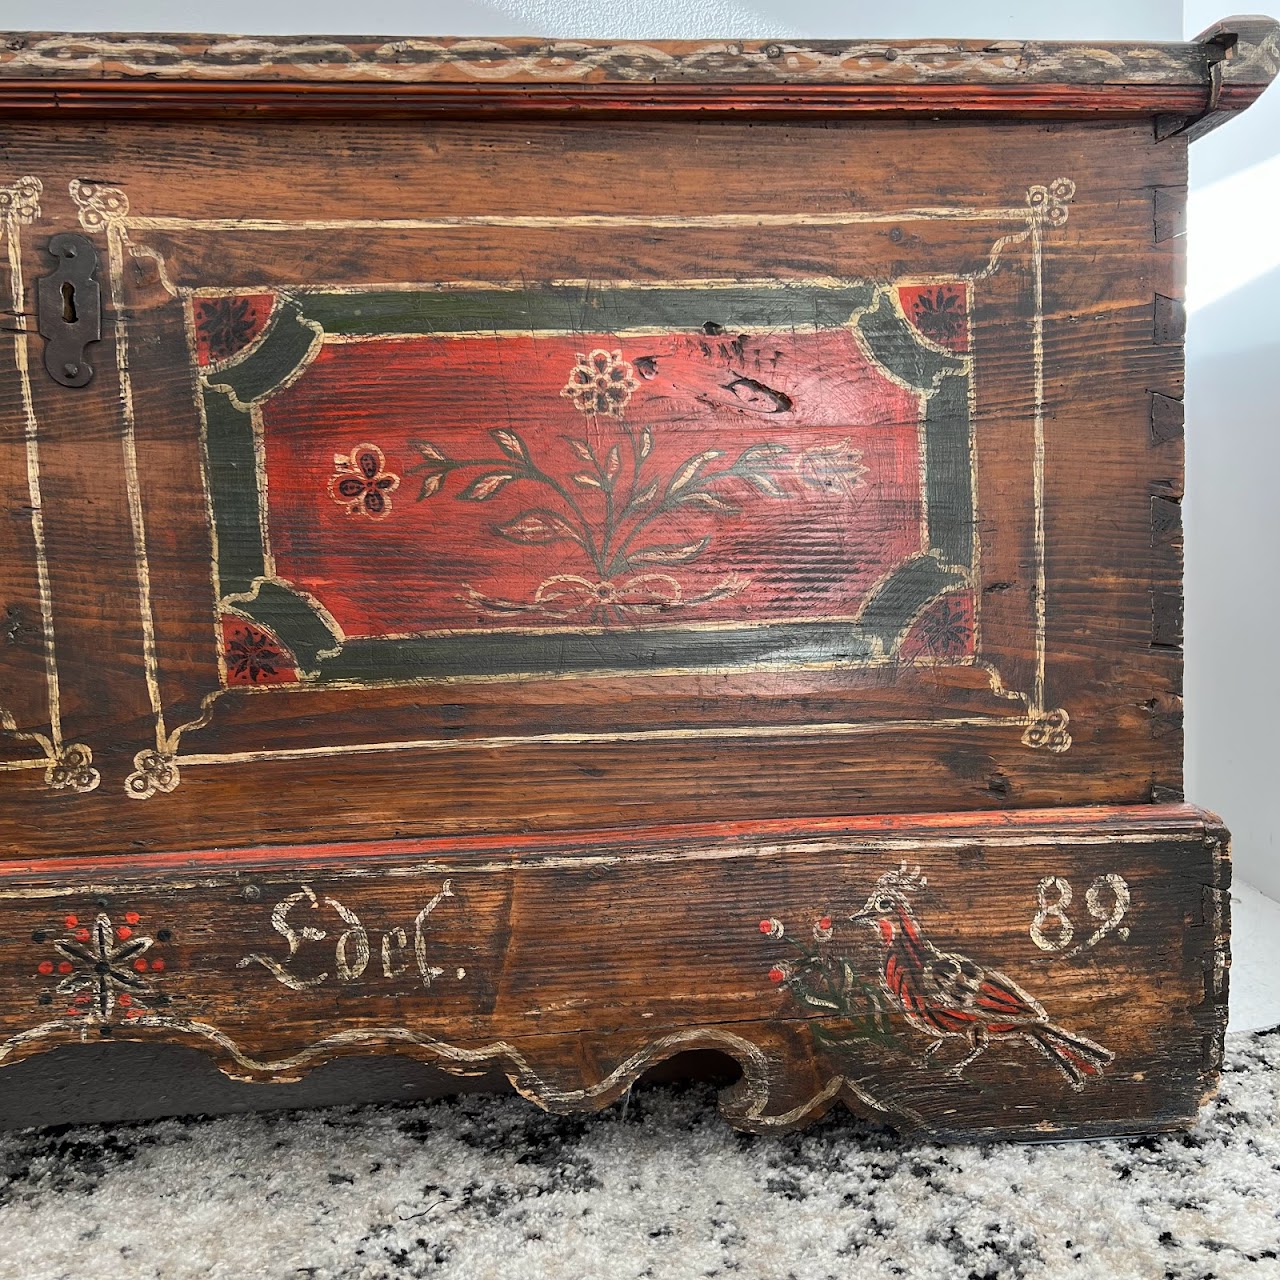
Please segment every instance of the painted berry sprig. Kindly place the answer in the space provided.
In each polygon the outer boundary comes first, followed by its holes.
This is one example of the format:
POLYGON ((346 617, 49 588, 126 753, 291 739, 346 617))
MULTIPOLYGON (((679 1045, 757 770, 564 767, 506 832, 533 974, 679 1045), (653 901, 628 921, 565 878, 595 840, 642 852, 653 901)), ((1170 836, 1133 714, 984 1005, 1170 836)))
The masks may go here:
POLYGON ((826 1021, 813 1025, 815 1039, 833 1051, 868 1043, 890 1048, 899 1044, 877 980, 866 981, 835 941, 835 924, 830 916, 816 918, 811 929, 812 944, 788 934, 781 920, 774 918, 760 920, 760 933, 769 939, 787 943, 795 955, 774 964, 768 974, 770 981, 785 986, 799 1003, 823 1014, 826 1021))

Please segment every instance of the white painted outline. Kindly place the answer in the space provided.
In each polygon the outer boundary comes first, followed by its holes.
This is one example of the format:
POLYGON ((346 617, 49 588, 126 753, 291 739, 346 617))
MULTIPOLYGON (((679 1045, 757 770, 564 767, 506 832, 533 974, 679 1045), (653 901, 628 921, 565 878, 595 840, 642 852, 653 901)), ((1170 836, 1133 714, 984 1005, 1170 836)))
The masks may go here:
POLYGON ((10 312, 13 318, 14 354, 22 405, 26 476, 43 643, 49 732, 20 730, 13 715, 0 705, 0 729, 20 740, 34 742, 44 753, 40 757, 0 762, 0 772, 45 769, 45 784, 51 789, 66 789, 82 794, 95 790, 101 780, 98 771, 92 768, 92 752, 85 744, 64 742, 51 583, 47 552, 40 473, 39 430, 31 382, 28 316, 22 261, 21 228, 40 218, 39 200, 44 185, 34 176, 24 176, 6 189, 0 231, 6 245, 10 287, 10 312), (24 198, 30 201, 29 206, 19 203, 24 198))
MULTIPOLYGON (((504 1039, 470 1049, 402 1027, 354 1029, 333 1033, 287 1056, 274 1059, 256 1059, 233 1038, 209 1023, 151 1014, 128 1021, 127 1027, 156 1029, 174 1036, 190 1036, 218 1046, 247 1076, 221 1069, 232 1078, 288 1082, 342 1052, 365 1052, 380 1047, 401 1046, 423 1051, 438 1068, 454 1075, 477 1075, 486 1067, 501 1070, 517 1093, 547 1112, 573 1108, 600 1109, 623 1094, 650 1067, 687 1048, 720 1048, 742 1068, 742 1078, 721 1094, 721 1112, 730 1123, 746 1128, 777 1129, 792 1125, 846 1092, 875 1114, 904 1116, 926 1133, 931 1127, 917 1111, 896 1102, 881 1102, 850 1077, 834 1075, 812 1097, 783 1113, 767 1114, 775 1074, 768 1053, 754 1041, 721 1027, 689 1028, 667 1034, 629 1056, 594 1084, 572 1089, 553 1087, 534 1069, 519 1048, 504 1039)), ((61 1018, 45 1022, 0 1042, 0 1063, 25 1046, 50 1038, 66 1039, 69 1031, 84 1044, 96 1020, 61 1018)))
MULTIPOLYGON (((141 799, 177 785, 178 767, 383 751, 483 749, 528 744, 716 738, 845 735, 918 727, 999 725, 1024 726, 1023 742, 1041 746, 1046 715, 1063 717, 1063 731, 1055 751, 1069 748, 1065 712, 1047 711, 1044 702, 1046 651, 1046 554, 1043 504, 1044 474, 1043 227, 1063 225, 1075 185, 1058 178, 1051 188, 1070 188, 1063 198, 1033 184, 1023 206, 999 208, 922 207, 893 212, 857 211, 835 214, 589 215, 555 217, 492 215, 465 215, 428 219, 214 219, 130 216, 127 198, 121 190, 72 181, 71 190, 86 230, 107 230, 113 303, 119 316, 121 397, 124 411, 124 445, 135 549, 139 564, 139 598, 148 689, 156 722, 156 747, 137 753, 137 771, 126 781, 126 793, 141 799), (204 697, 200 718, 166 733, 161 702, 140 487, 122 291, 124 250, 162 256, 129 245, 129 231, 253 231, 265 233, 368 230, 446 230, 471 227, 549 229, 564 227, 678 227, 682 229, 787 226, 829 227, 912 221, 1021 222, 1025 228, 998 238, 982 271, 947 278, 977 280, 993 274, 1005 247, 1031 239, 1033 287, 1032 339, 1034 372, 1033 487, 1035 561, 1035 674, 1032 694, 1006 690, 993 668, 987 672, 996 695, 1023 701, 1027 712, 1017 717, 969 716, 946 719, 636 731, 631 733, 547 734, 460 740, 436 739, 177 756, 181 733, 207 724, 220 689, 204 697), (147 766, 169 770, 164 785, 151 785, 147 766)), ((350 293, 367 292, 378 285, 349 286, 350 293)), ((161 265, 161 281, 171 293, 175 291, 161 265)))

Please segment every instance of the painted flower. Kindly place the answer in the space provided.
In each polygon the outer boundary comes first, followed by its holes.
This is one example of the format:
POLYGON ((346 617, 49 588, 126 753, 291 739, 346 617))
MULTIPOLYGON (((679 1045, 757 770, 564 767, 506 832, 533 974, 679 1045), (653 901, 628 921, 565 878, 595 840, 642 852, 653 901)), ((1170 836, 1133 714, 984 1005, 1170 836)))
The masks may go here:
POLYGON ((97 788, 100 781, 99 771, 92 766, 92 750, 82 743, 64 744, 50 763, 45 775, 46 784, 53 789, 67 789, 79 793, 86 793, 97 788))
POLYGON ((771 938, 782 938, 784 931, 784 927, 781 921, 775 918, 769 918, 760 920, 759 928, 761 933, 771 938))
POLYGON ((228 639, 225 656, 229 676, 250 683, 257 683, 277 675, 287 661, 272 636, 256 627, 246 624, 241 627, 228 639))
POLYGON ((220 618, 220 626, 224 672, 227 685, 253 686, 296 682, 299 678, 296 659, 289 650, 268 627, 239 615, 227 613, 220 618))
POLYGON ((331 497, 351 514, 363 513, 373 518, 384 518, 391 510, 391 494, 400 484, 399 476, 385 470, 385 457, 379 448, 371 444, 362 444, 351 450, 350 454, 334 454, 334 463, 337 470, 328 482, 328 491, 331 497))
POLYGON ((135 799, 147 799, 158 793, 168 794, 180 784, 180 772, 174 756, 148 749, 138 752, 134 757, 135 771, 126 777, 125 786, 126 794, 135 799))
POLYGON ((1060 227, 1067 222, 1069 211, 1067 206, 1074 196, 1076 189, 1074 182, 1066 177, 1058 177, 1046 185, 1036 184, 1028 188, 1027 203, 1031 210, 1033 217, 1053 227, 1060 227))
POLYGON ((610 352, 603 349, 596 349, 587 354, 578 354, 568 381, 560 393, 573 401, 578 409, 585 414, 604 414, 620 418, 638 384, 632 365, 623 359, 620 350, 610 352))
POLYGON ((771 982, 776 983, 781 983, 786 980, 787 975, 785 970, 779 966, 775 966, 769 970, 768 975, 771 982))
MULTIPOLYGON (((153 985, 139 976, 148 970, 163 971, 163 960, 144 958, 155 942, 151 937, 139 936, 127 925, 116 929, 106 913, 99 913, 90 928, 76 928, 71 938, 54 942, 55 949, 65 959, 58 966, 58 972, 68 975, 58 983, 57 991, 73 1000, 67 1013, 80 1015, 87 1014, 100 1021, 109 1021, 117 1004, 130 1008, 139 997, 145 1000, 156 995, 153 985)), ((42 963, 40 973, 51 972, 52 966, 47 970, 42 963)))
POLYGON ((15 183, 6 187, 0 187, 0 223, 11 218, 18 223, 29 224, 39 216, 40 212, 39 200, 43 190, 42 182, 33 176, 23 176, 15 183))
POLYGON ((803 451, 797 458, 795 464, 796 473, 803 484, 810 489, 848 493, 859 485, 868 468, 861 464, 862 452, 854 447, 850 439, 846 438, 832 444, 815 446, 803 451))
POLYGON ((258 327, 258 320, 248 299, 231 296, 198 299, 194 306, 194 321, 198 338, 202 339, 211 362, 218 362, 226 359, 247 345, 258 327))
POLYGON ((1070 749, 1073 740, 1068 729, 1070 717, 1063 707, 1032 714, 1031 721, 1026 728, 1022 737, 1023 744, 1032 748, 1043 748, 1055 753, 1061 753, 1070 749))
POLYGON ((958 289, 948 286, 920 290, 912 304, 912 319, 922 334, 938 345, 955 350, 960 346, 966 323, 962 297, 958 289))
POLYGON ((814 923, 813 934, 815 940, 822 942, 829 941, 832 937, 834 932, 832 919, 828 916, 824 916, 814 923))
POLYGON ((952 599, 945 599, 925 614, 920 623, 920 635, 930 652, 939 657, 949 657, 966 652, 971 638, 972 631, 967 610, 962 602, 952 599))

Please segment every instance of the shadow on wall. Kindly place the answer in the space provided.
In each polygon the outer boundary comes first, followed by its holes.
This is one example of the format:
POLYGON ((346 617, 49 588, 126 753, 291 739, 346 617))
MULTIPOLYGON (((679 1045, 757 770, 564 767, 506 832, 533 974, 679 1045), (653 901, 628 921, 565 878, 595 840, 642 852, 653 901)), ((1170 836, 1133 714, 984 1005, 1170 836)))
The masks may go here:
POLYGON ((1280 866, 1275 809, 1276 777, 1280 767, 1280 666, 1276 662, 1276 637, 1280 635, 1280 573, 1275 565, 1280 531, 1280 408, 1271 383, 1280 365, 1280 271, 1280 267, 1192 315, 1189 334, 1186 401, 1188 492, 1184 503, 1187 555, 1187 765, 1189 798, 1221 813, 1233 833, 1239 876, 1280 899, 1280 866))

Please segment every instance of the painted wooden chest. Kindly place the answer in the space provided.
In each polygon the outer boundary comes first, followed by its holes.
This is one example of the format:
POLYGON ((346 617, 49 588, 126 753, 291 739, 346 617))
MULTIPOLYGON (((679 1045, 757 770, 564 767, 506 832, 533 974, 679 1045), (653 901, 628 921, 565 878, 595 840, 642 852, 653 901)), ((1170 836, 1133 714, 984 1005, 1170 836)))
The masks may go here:
POLYGON ((1181 802, 1182 232, 1187 141, 1254 99, 1277 69, 1276 25, 1239 18, 1189 44, 1142 47, 935 42, 612 44, 564 41, 16 35, 0 44, 1 454, 6 502, 0 532, 0 1061, 102 1037, 198 1045, 236 1077, 279 1082, 340 1054, 408 1053, 463 1075, 498 1069, 535 1103, 558 1110, 604 1107, 651 1065, 689 1048, 719 1049, 742 1070, 723 1107, 732 1122, 761 1132, 801 1124, 838 1101, 895 1127, 944 1136, 1098 1134, 1188 1122, 1217 1075, 1227 991, 1227 836, 1216 818, 1181 802))

